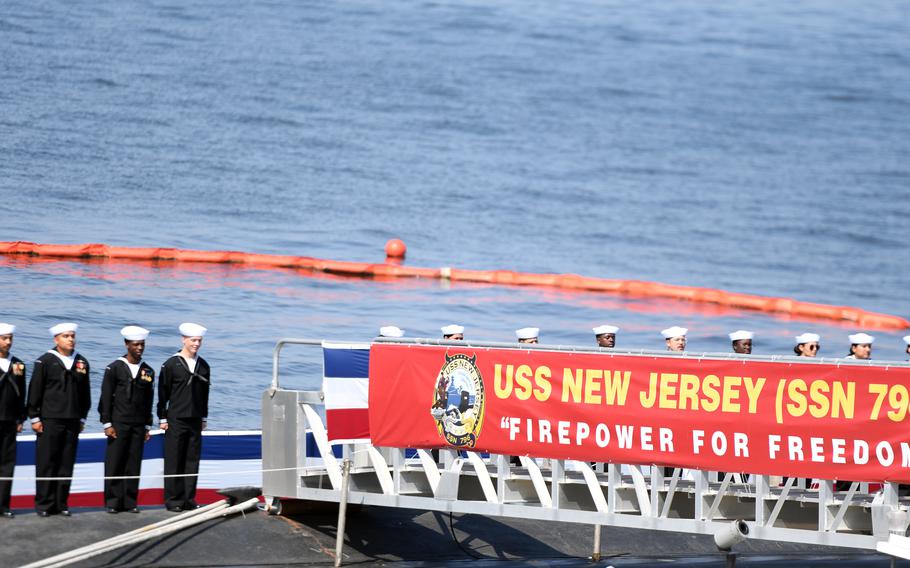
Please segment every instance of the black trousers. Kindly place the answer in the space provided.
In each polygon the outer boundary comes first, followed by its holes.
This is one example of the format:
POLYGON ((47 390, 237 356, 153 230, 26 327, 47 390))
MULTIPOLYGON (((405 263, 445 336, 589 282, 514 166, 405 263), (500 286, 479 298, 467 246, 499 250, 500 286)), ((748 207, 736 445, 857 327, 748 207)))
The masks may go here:
MULTIPOLYGON (((42 420, 43 432, 37 436, 36 451, 36 476, 41 477, 72 477, 81 425, 79 419, 47 419, 42 420)), ((68 498, 72 481, 36 481, 35 510, 56 513, 68 509, 68 498)))
MULTIPOLYGON (((132 424, 113 422, 112 425, 118 435, 115 439, 108 436, 105 457, 105 476, 139 476, 144 448, 146 429, 144 424, 132 424)), ((139 481, 138 477, 134 479, 114 480, 105 480, 104 487, 105 507, 121 510, 128 510, 136 507, 139 488, 139 481)))
MULTIPOLYGON (((16 460, 16 450, 17 422, 13 421, 0 421, 0 477, 13 477, 16 460)), ((12 481, 6 481, 0 480, 0 512, 4 512, 9 511, 12 485, 12 481)))
MULTIPOLYGON (((201 451, 202 418, 169 418, 164 443, 164 471, 166 475, 179 474, 198 474, 201 451)), ((192 508, 196 505, 195 500, 197 477, 195 475, 186 477, 165 478, 164 489, 165 505, 169 508, 177 507, 192 508)))

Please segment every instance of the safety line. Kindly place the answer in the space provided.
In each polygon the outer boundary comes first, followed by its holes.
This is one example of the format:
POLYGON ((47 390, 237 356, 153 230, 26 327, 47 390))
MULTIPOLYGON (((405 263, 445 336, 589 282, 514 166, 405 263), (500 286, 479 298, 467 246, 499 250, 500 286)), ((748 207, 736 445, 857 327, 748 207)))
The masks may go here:
MULTIPOLYGON (((48 481, 97 480, 118 480, 152 478, 167 478, 213 476, 234 475, 257 473, 266 473, 301 470, 318 468, 322 466, 298 466, 296 467, 226 471, 207 472, 191 474, 143 474, 131 476, 83 476, 57 477, 23 477, 19 476, 11 477, 0 477, 0 481, 48 481)), ((409 461, 416 462, 417 458, 409 458, 404 461, 409 461)), ((351 452, 354 454, 363 453, 363 450, 351 452)))
POLYGON ((56 477, 0 477, 0 481, 69 481, 78 480, 83 481, 106 480, 116 480, 158 478, 170 478, 189 477, 212 476, 235 475, 255 473, 268 473, 286 471, 292 471, 317 467, 318 466, 298 466, 298 467, 263 469, 244 470, 221 472, 223 471, 211 472, 204 472, 192 474, 145 474, 130 476, 82 476, 56 477))

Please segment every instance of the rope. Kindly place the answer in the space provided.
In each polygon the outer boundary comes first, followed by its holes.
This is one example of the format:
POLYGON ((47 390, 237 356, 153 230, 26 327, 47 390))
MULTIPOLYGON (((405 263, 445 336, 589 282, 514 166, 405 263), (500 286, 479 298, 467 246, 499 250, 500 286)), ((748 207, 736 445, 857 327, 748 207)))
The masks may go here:
POLYGON ((458 547, 467 555, 478 560, 486 560, 492 558, 487 556, 476 554, 472 549, 468 548, 457 538, 453 524, 453 512, 448 512, 450 533, 453 540, 458 547))
MULTIPOLYGON (((204 474, 198 473, 188 474, 146 474, 130 476, 78 476, 79 480, 119 480, 149 478, 167 478, 190 477, 198 477, 204 474)), ((266 473, 286 471, 294 471, 309 468, 305 466, 299 466, 297 467, 244 470, 221 472, 206 472, 204 475, 220 476, 225 475, 235 475, 257 473, 266 473)), ((20 477, 0 477, 0 481, 73 481, 78 478, 75 476, 61 477, 20 477)))
MULTIPOLYGON (((130 476, 78 476, 79 480, 119 480, 149 478, 168 478, 191 477, 198 477, 204 474, 198 473, 188 474, 145 474, 130 476)), ((303 470, 322 466, 299 466, 295 467, 228 471, 206 472, 206 476, 212 476, 235 475, 257 473, 266 473, 303 470)), ((61 477, 0 477, 0 481, 73 481, 78 478, 75 476, 61 477)), ((350 453, 353 454, 364 453, 368 450, 358 450, 350 453)), ((409 458, 407 461, 417 462, 417 458, 409 458)))

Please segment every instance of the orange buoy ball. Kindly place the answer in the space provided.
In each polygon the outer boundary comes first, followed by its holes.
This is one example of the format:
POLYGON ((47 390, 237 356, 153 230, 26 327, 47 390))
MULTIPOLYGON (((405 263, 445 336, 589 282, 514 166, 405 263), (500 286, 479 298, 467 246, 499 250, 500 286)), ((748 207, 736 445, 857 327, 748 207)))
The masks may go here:
POLYGON ((385 250, 387 257, 394 258, 404 258, 407 250, 405 243, 399 239, 391 239, 386 243, 385 250))

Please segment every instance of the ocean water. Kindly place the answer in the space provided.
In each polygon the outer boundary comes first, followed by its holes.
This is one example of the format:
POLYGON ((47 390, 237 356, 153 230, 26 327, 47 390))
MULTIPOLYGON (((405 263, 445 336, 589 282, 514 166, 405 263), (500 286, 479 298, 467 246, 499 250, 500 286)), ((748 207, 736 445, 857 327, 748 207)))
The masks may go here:
MULTIPOLYGON (((240 250, 381 262, 386 239, 403 238, 411 265, 554 272, 669 282, 851 306, 907 316, 910 198, 910 6, 900 1, 680 2, 656 4, 584 0, 561 2, 210 2, 66 2, 4 0, 0 22, 0 240, 240 250)), ((618 347, 661 348, 660 328, 687 325, 692 351, 728 351, 726 332, 743 327, 756 330, 755 353, 789 353, 794 335, 809 330, 822 333, 822 356, 846 355, 848 326, 665 300, 645 300, 612 295, 418 281, 379 282, 225 266, 0 257, 0 320, 19 325, 14 354, 29 361, 51 346, 45 328, 61 319, 80 322, 79 349, 92 362, 96 396, 103 366, 121 354, 119 327, 136 322, 153 330, 145 358, 156 367, 178 348, 177 323, 196 320, 211 329, 201 353, 213 365, 212 428, 258 428, 260 393, 270 380, 272 347, 279 337, 369 340, 381 324, 399 324, 410 336, 435 337, 444 323, 464 323, 469 338, 508 341, 517 327, 540 325, 543 343, 590 344, 592 325, 619 324, 618 347)), ((317 350, 288 350, 285 384, 312 389, 320 382, 317 350)), ((900 332, 875 332, 877 359, 904 359, 900 332)), ((101 429, 92 412, 89 429, 101 429)))

